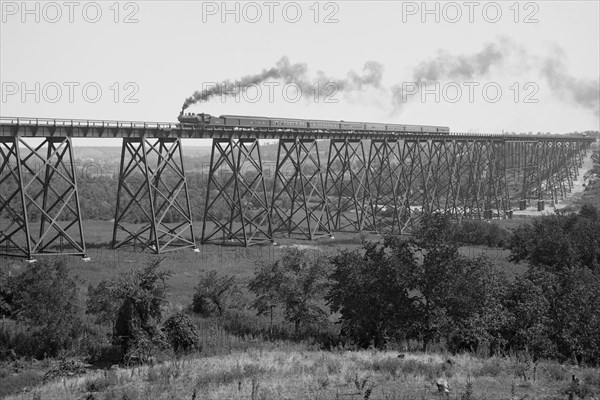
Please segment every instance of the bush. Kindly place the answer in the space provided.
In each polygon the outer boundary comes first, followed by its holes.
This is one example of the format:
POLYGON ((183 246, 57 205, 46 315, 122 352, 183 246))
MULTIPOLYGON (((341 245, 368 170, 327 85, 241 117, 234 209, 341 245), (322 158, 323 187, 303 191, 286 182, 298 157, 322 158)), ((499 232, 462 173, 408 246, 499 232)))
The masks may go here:
POLYGON ((86 392, 103 392, 108 388, 112 386, 116 386, 118 383, 118 378, 115 371, 108 371, 103 376, 92 378, 85 379, 84 386, 86 392))
POLYGON ((162 259, 153 259, 145 267, 123 274, 117 278, 100 282, 96 288, 91 288, 94 298, 105 299, 99 303, 89 301, 87 312, 96 315, 99 320, 108 321, 113 321, 113 343, 121 347, 121 353, 125 362, 144 361, 149 358, 154 351, 167 346, 163 333, 158 328, 162 315, 162 309, 166 302, 167 288, 166 281, 171 273, 167 271, 158 271, 162 259), (98 307, 98 303, 104 305, 98 307))
POLYGON ((485 360, 484 363, 479 370, 475 371, 474 375, 479 377, 480 376, 485 376, 496 377, 501 374, 503 370, 501 360, 494 358, 493 359, 485 360))
POLYGON ((460 242, 473 245, 485 245, 491 247, 502 247, 507 244, 509 236, 509 231, 497 225, 497 224, 484 221, 472 220, 464 220, 457 227, 457 235, 460 242))
POLYGON ((25 329, 16 333, 10 341, 17 355, 41 358, 56 356, 61 350, 69 349, 82 332, 82 311, 79 306, 79 293, 76 280, 69 275, 69 271, 62 260, 48 261, 44 260, 38 263, 29 264, 23 273, 15 277, 12 283, 13 290, 13 299, 12 312, 25 329))
POLYGON ((192 302, 192 311, 206 317, 216 314, 223 315, 224 310, 230 306, 233 297, 240 294, 240 290, 234 276, 226 275, 219 275, 215 269, 206 273, 201 277, 199 282, 195 289, 192 302))
POLYGON ((165 332, 167 341, 170 343, 176 353, 188 353, 194 351, 201 351, 201 347, 199 343, 199 334, 196 327, 190 319, 189 316, 183 313, 176 313, 166 320, 163 326, 163 331, 165 332))
POLYGON ((570 378, 568 371, 561 365, 556 363, 548 363, 542 367, 543 372, 547 375, 549 379, 556 381, 564 381, 570 378))

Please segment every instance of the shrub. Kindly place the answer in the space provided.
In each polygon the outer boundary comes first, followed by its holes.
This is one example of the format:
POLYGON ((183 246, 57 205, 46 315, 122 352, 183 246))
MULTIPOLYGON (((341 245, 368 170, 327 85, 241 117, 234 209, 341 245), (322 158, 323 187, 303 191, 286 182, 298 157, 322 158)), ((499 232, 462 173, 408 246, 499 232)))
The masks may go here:
POLYGON ((44 260, 38 263, 28 265, 24 272, 14 278, 13 287, 13 303, 12 312, 20 323, 27 327, 26 333, 19 333, 19 340, 14 340, 16 354, 43 358, 50 356, 55 356, 62 350, 70 348, 76 338, 80 335, 82 327, 82 314, 79 304, 79 293, 76 280, 69 275, 69 271, 62 260, 44 260))
POLYGON ((171 274, 167 271, 158 271, 162 259, 153 259, 145 266, 122 275, 117 278, 101 282, 96 288, 92 288, 95 297, 103 299, 110 299, 110 301, 102 301, 103 307, 96 307, 89 301, 87 312, 96 315, 100 320, 113 321, 113 343, 120 346, 123 362, 144 361, 157 349, 167 346, 163 333, 158 328, 162 315, 162 309, 166 302, 167 288, 166 281, 171 274), (117 314, 111 317, 110 313, 117 314))
POLYGON ((493 359, 485 360, 483 364, 479 370, 475 371, 474 376, 485 376, 496 377, 501 374, 503 370, 501 360, 494 358, 493 359))
POLYGON ((240 290, 235 277, 228 275, 219 275, 215 269, 206 273, 201 277, 199 282, 195 289, 192 302, 192 310, 196 313, 206 316, 210 316, 215 314, 222 315, 225 309, 230 306, 233 297, 240 294, 240 290))
POLYGON ((167 341, 170 343, 176 353, 188 353, 196 350, 201 351, 201 347, 199 343, 199 333, 189 316, 183 313, 176 313, 166 320, 163 326, 163 331, 165 332, 167 341))
POLYGON ((570 378, 569 374, 565 368, 559 364, 555 363, 550 363, 543 365, 542 370, 548 377, 550 379, 556 381, 564 381, 570 378))

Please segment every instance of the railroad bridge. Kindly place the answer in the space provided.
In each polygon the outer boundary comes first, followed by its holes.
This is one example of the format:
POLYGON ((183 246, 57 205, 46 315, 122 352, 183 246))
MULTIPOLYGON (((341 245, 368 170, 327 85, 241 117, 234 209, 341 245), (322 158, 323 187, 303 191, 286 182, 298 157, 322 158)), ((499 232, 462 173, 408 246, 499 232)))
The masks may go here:
POLYGON ((514 207, 524 209, 531 201, 542 210, 545 203, 557 202, 571 191, 584 155, 594 139, 582 136, 540 135, 434 134, 292 128, 253 128, 166 123, 0 117, 0 255, 32 258, 41 254, 87 255, 71 138, 119 138, 123 140, 112 241, 112 247, 141 246, 154 253, 196 247, 197 232, 192 221, 191 204, 200 200, 190 198, 183 160, 182 139, 212 139, 212 149, 200 243, 249 246, 253 244, 272 243, 280 236, 314 239, 333 236, 336 231, 370 231, 382 233, 408 233, 425 211, 447 211, 459 219, 511 218, 514 207), (278 140, 278 153, 274 171, 267 170, 261 156, 259 139, 278 140), (131 218, 134 213, 143 216, 142 220, 131 218))

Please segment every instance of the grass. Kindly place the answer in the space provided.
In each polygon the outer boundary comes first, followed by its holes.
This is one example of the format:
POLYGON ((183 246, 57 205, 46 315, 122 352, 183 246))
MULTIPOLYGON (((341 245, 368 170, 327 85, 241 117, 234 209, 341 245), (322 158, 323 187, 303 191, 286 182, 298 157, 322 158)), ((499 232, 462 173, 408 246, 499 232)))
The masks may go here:
MULTIPOLYGON (((223 356, 172 360, 158 365, 108 371, 91 372, 84 376, 60 380, 30 389, 28 393, 15 394, 6 398, 28 400, 33 398, 48 399, 204 399, 366 399, 439 399, 435 382, 439 378, 447 379, 451 392, 449 398, 494 399, 550 399, 567 398, 569 391, 575 390, 591 399, 600 395, 599 370, 577 369, 552 363, 539 363, 535 377, 528 375, 526 381, 520 373, 523 362, 510 358, 479 359, 468 355, 451 356, 452 364, 447 362, 449 356, 436 354, 405 354, 404 358, 397 358, 398 352, 371 351, 343 352, 312 351, 302 346, 291 347, 285 344, 269 350, 248 349, 223 356), (570 379, 573 373, 582 381, 573 389, 570 379)), ((533 365, 527 363, 527 368, 533 369, 533 365)))
MULTIPOLYGON (((279 246, 256 246, 245 248, 239 247, 208 245, 199 245, 199 253, 186 249, 161 255, 164 259, 163 266, 174 273, 169 282, 171 290, 169 299, 174 307, 186 306, 190 303, 193 290, 203 272, 215 269, 222 273, 233 275, 243 280, 252 276, 255 260, 261 259, 273 261, 279 259, 285 246, 301 244, 327 252, 331 252, 340 249, 348 249, 352 250, 361 248, 361 234, 337 232, 334 240, 325 238, 314 241, 299 241, 292 239, 278 239, 279 246)), ((111 250, 109 245, 112 233, 112 223, 105 221, 85 221, 86 242, 88 247, 87 252, 92 261, 84 262, 78 256, 66 257, 68 264, 73 272, 82 282, 82 286, 86 288, 89 284, 96 285, 102 280, 111 278, 122 272, 138 267, 153 256, 147 252, 137 252, 130 249, 111 250)), ((460 250, 464 255, 475 257, 481 254, 485 255, 491 259, 510 276, 520 273, 524 267, 506 262, 509 251, 483 246, 465 246, 460 250)), ((0 266, 8 265, 16 272, 24 266, 23 260, 0 257, 0 266)), ((501 220, 494 223, 512 226, 527 220, 501 220)), ((363 234, 364 239, 378 242, 383 237, 373 234, 363 234)))

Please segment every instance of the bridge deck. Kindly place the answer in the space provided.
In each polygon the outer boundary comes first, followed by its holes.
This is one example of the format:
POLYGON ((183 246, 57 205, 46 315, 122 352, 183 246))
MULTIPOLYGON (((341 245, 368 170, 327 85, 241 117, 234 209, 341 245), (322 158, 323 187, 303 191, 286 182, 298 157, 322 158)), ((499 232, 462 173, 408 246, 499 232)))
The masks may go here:
POLYGON ((93 120, 41 118, 0 117, 0 137, 62 137, 85 138, 184 138, 199 139, 232 138, 287 139, 351 139, 355 140, 416 138, 420 140, 467 140, 530 141, 559 141, 572 140, 593 142, 594 138, 572 135, 509 135, 458 133, 443 134, 369 131, 312 129, 304 128, 291 129, 227 127, 219 126, 183 126, 178 123, 160 122, 93 120))

